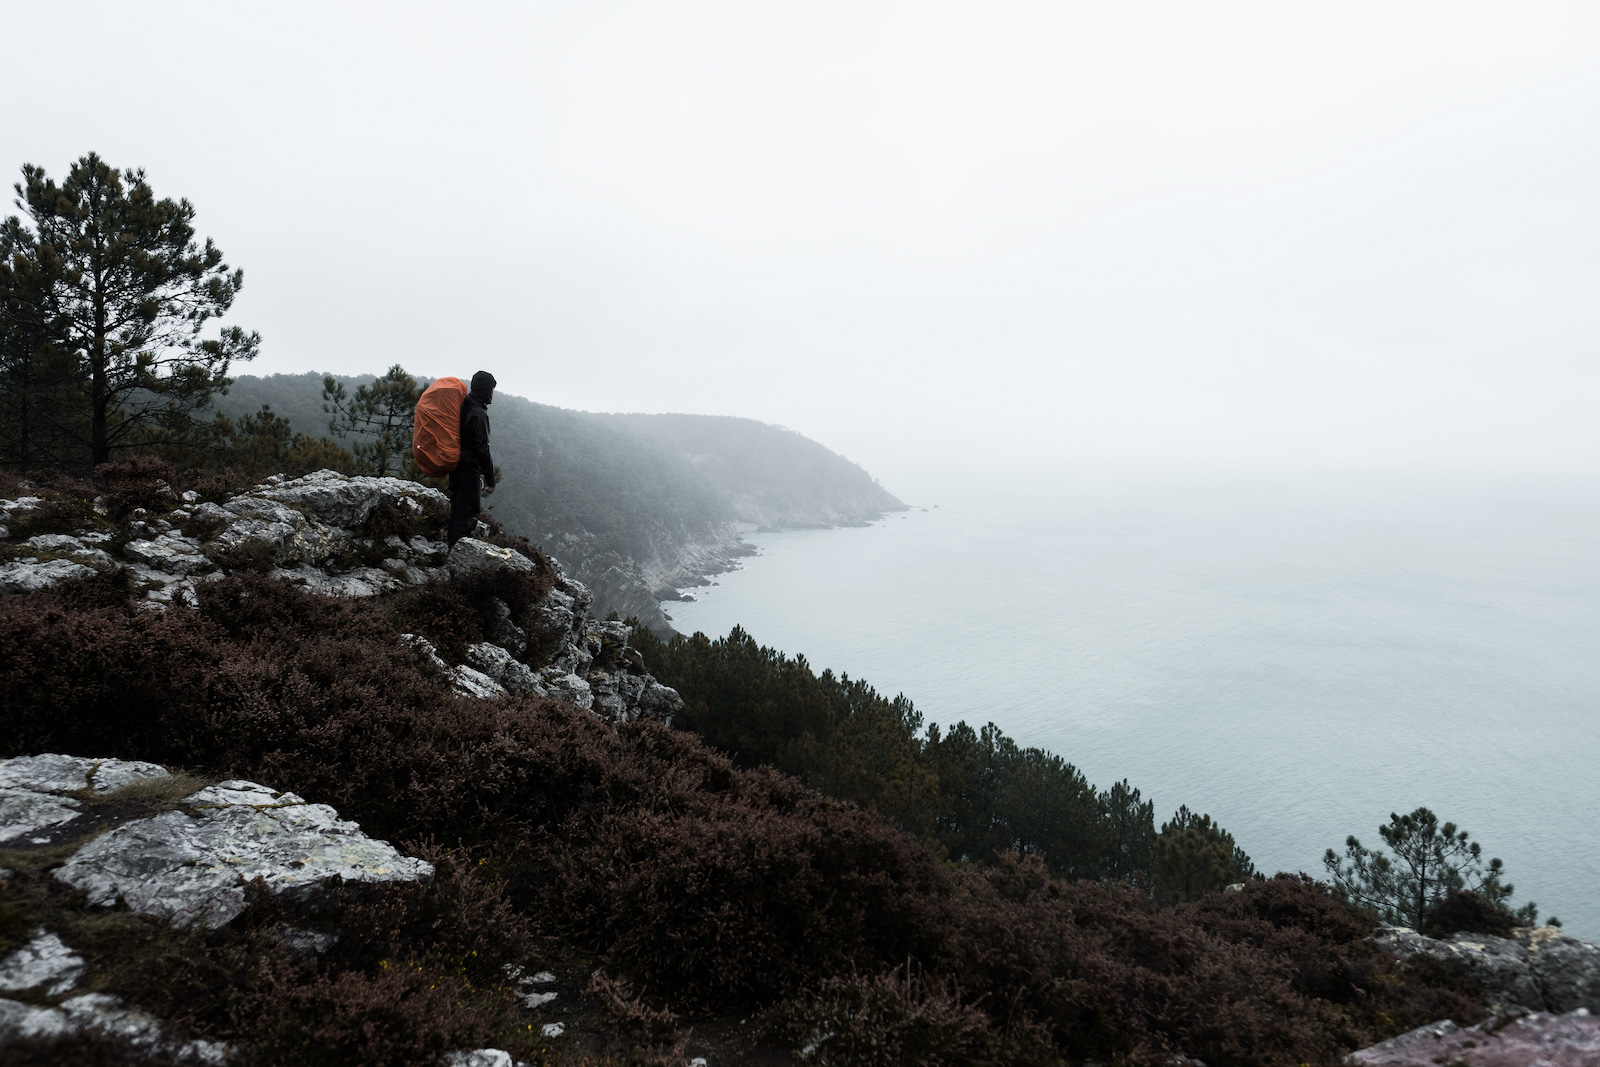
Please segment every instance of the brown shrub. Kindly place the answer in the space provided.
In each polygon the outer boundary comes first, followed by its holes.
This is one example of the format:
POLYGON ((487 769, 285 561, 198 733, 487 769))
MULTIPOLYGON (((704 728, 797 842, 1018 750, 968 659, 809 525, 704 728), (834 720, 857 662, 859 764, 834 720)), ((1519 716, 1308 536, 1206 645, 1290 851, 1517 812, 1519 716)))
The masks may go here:
MULTIPOLYGON (((159 760, 220 776, 254 778, 332 805, 376 836, 415 843, 441 866, 434 886, 353 899, 297 921, 339 930, 342 942, 311 969, 274 946, 265 905, 208 941, 169 939, 174 953, 121 988, 176 991, 162 1010, 200 1032, 247 1044, 244 1062, 417 1062, 447 1048, 513 1040, 497 968, 528 953, 536 935, 593 955, 643 1003, 685 1008, 767 1005, 786 997, 859 1020, 850 1041, 928 1048, 956 1063, 992 1038, 1005 1062, 1050 1063, 1066 1055, 1144 1064, 1184 1051, 1216 1067, 1274 1062, 1332 1064, 1345 1051, 1445 1015, 1469 1023, 1482 1008, 1457 978, 1393 960, 1367 941, 1371 922, 1312 882, 1282 877, 1173 909, 1127 887, 1064 882, 1047 876, 1036 857, 1008 857, 988 870, 951 868, 870 814, 827 799, 770 770, 741 771, 691 736, 650 723, 610 727, 591 714, 545 699, 474 700, 455 695, 437 669, 399 638, 406 620, 366 603, 321 598, 260 576, 239 575, 199 588, 199 610, 156 613, 119 606, 73 606, 57 591, 0 599, 0 743, 6 755, 50 750, 159 760)), ((411 603, 457 598, 443 614, 469 630, 476 610, 467 594, 441 585, 411 603)))
POLYGON ((103 505, 109 517, 116 522, 125 521, 136 509, 143 508, 151 512, 171 510, 178 502, 171 486, 177 477, 168 464, 154 456, 135 456, 123 462, 101 464, 95 471, 95 482, 102 492, 103 505))
POLYGON ((1424 916, 1420 932, 1430 937, 1446 939, 1459 932, 1509 937, 1517 927, 1529 925, 1503 906, 1496 904, 1479 894, 1471 891, 1452 890, 1444 898, 1433 905, 1424 916))
POLYGON ((765 1023, 765 1030, 794 1047, 808 1050, 807 1058, 825 1066, 854 1065, 861 1067, 895 1067, 906 1064, 952 1067, 1021 1061, 1016 1055, 1001 1055, 1001 1042, 993 1031, 987 1014, 963 1002, 959 989, 950 981, 929 981, 909 963, 886 974, 870 977, 827 978, 804 1000, 784 1007, 765 1023))

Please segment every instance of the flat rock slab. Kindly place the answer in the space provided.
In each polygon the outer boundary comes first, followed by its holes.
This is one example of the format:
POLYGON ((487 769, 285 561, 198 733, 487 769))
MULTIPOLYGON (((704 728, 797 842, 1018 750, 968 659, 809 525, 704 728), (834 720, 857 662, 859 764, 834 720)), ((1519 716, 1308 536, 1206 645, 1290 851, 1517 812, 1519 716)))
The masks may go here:
POLYGON ((1345 1061, 1353 1067, 1437 1067, 1442 1064, 1452 1067, 1592 1067, 1600 1062, 1600 1019, 1584 1008, 1560 1015, 1541 1013, 1495 1017, 1470 1028, 1460 1028, 1448 1020, 1422 1027, 1350 1055, 1345 1061))
POLYGON ((274 893, 305 892, 343 883, 413 882, 430 878, 434 868, 424 861, 403 856, 387 843, 367 837, 354 822, 340 820, 335 809, 248 781, 230 780, 192 794, 182 802, 184 809, 125 823, 85 845, 54 872, 59 881, 84 891, 92 905, 109 905, 121 899, 135 912, 164 918, 176 926, 197 923, 213 929, 225 925, 245 908, 245 884, 259 877, 274 893))
POLYGON ((179 1061, 220 1065, 226 1062, 227 1049, 219 1043, 200 1040, 181 1043, 169 1041, 158 1021, 144 1012, 128 1008, 115 996, 90 993, 71 998, 54 1007, 42 1007, 0 998, 0 1035, 24 1037, 57 1037, 90 1030, 116 1037, 141 1050, 167 1053, 179 1061))
POLYGON ((7 955, 0 963, 0 991, 15 992, 38 990, 47 996, 58 996, 72 989, 84 970, 84 961, 54 934, 40 927, 27 944, 7 955))
POLYGON ((53 587, 63 582, 94 576, 97 572, 94 568, 65 559, 55 559, 41 562, 36 559, 30 560, 25 559, 0 567, 0 588, 6 591, 26 593, 53 587))
POLYGON ((71 794, 86 792, 101 794, 121 788, 141 779, 167 776, 168 772, 158 765, 139 761, 101 760, 53 754, 0 759, 0 843, 31 843, 34 836, 71 822, 80 815, 81 802, 71 794))

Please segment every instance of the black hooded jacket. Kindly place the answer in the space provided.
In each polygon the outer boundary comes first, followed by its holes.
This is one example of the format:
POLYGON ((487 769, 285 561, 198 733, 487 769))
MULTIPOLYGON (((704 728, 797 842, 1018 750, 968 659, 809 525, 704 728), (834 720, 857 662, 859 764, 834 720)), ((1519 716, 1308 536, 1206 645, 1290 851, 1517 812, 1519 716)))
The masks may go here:
POLYGON ((461 456, 457 470, 482 474, 486 488, 495 486, 495 469, 490 450, 490 429, 486 399, 492 395, 493 381, 491 377, 487 389, 480 387, 479 376, 488 376, 482 372, 474 376, 472 389, 461 405, 461 456))

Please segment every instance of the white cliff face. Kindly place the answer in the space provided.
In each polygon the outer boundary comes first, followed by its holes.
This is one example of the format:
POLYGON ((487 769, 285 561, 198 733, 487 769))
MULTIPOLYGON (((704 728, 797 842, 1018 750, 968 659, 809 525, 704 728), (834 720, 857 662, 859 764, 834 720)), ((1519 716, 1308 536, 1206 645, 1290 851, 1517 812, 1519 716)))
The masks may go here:
MULTIPOLYGON (((520 551, 465 537, 450 548, 423 535, 370 537, 363 530, 380 507, 403 521, 442 523, 450 503, 435 489, 395 478, 353 477, 326 470, 295 479, 276 477, 221 503, 198 502, 194 494, 170 495, 172 508, 159 515, 137 509, 117 535, 98 529, 33 535, 20 546, 31 554, 0 566, 0 591, 26 593, 119 570, 130 575, 137 596, 151 609, 198 605, 196 587, 242 567, 258 570, 317 594, 332 597, 377 597, 433 580, 470 581, 504 572, 533 577, 538 566, 520 551)), ((594 599, 553 560, 554 586, 534 608, 531 634, 516 624, 503 601, 492 601, 499 617, 488 640, 472 647, 464 664, 437 664, 460 693, 480 699, 500 699, 525 692, 564 701, 614 721, 648 718, 666 721, 682 705, 677 693, 649 676, 636 653, 629 656, 627 627, 619 622, 599 622, 588 616, 594 599), (523 660, 535 636, 547 665, 537 669, 523 660)), ((0 515, 22 515, 37 508, 38 497, 0 502, 0 515)), ((36 801, 39 819, 64 818, 65 801, 36 801)))

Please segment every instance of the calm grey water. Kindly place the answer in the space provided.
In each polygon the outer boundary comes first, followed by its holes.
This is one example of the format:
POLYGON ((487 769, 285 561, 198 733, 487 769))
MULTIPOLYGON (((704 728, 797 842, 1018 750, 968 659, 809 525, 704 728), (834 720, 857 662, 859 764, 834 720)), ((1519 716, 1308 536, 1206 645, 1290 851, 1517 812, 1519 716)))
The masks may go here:
POLYGON ((894 489, 917 507, 866 528, 750 535, 761 553, 686 604, 667 605, 679 629, 721 635, 739 622, 762 642, 911 697, 930 722, 994 722, 1019 742, 1061 753, 1101 786, 1126 776, 1156 802, 1158 822, 1183 802, 1222 821, 1263 869, 1321 873, 1321 853, 1354 832, 1372 847, 1388 814, 1427 804, 1505 860, 1520 903, 1531 897, 1578 935, 1600 940, 1600 668, 1600 480, 1485 482, 1316 477, 1293 479, 1008 480, 947 477, 894 489))

